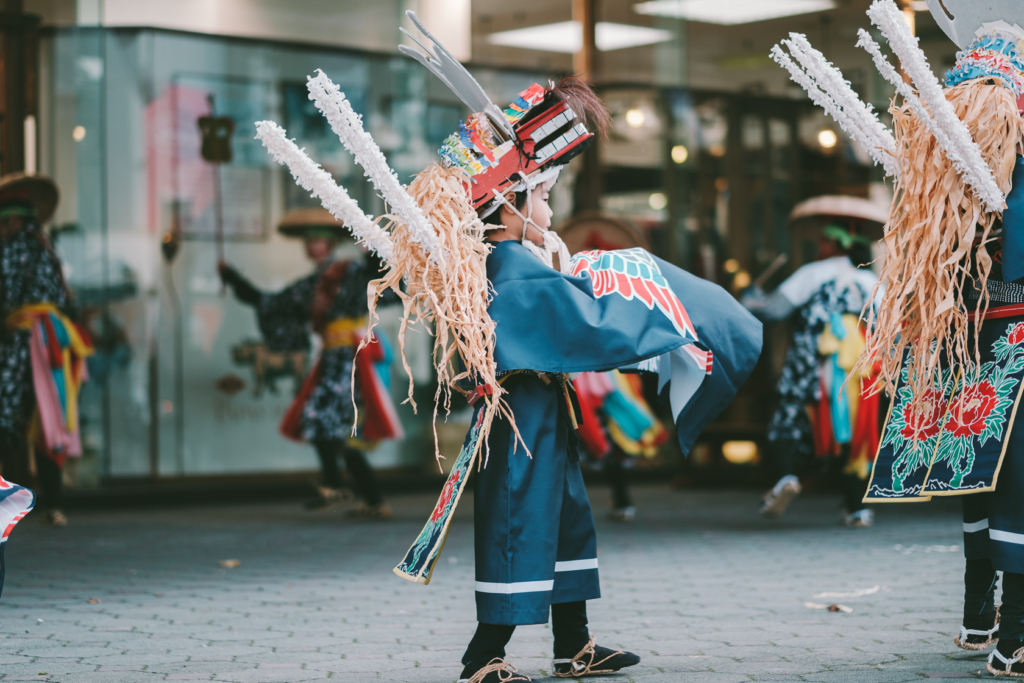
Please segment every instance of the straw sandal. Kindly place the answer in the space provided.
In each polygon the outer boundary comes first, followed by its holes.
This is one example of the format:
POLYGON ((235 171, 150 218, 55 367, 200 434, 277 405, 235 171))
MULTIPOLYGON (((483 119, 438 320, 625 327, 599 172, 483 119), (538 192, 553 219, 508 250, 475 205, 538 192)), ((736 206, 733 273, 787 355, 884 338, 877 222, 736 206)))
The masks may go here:
POLYGON ((587 644, 573 659, 553 659, 553 676, 567 678, 575 678, 589 675, 613 673, 640 662, 640 658, 633 653, 618 651, 595 645, 595 638, 592 633, 587 644))

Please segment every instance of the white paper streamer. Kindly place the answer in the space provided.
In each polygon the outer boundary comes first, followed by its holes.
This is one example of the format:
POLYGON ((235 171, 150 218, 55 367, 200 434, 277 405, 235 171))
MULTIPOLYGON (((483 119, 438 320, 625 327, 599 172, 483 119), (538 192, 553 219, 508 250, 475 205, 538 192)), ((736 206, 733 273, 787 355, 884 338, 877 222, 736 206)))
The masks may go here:
POLYGON ((779 45, 773 47, 771 54, 774 60, 789 71, 792 79, 807 91, 813 102, 824 109, 855 140, 871 155, 875 162, 883 166, 887 174, 895 177, 898 173, 898 166, 895 161, 896 145, 892 135, 879 120, 872 107, 862 101, 842 75, 840 71, 825 59, 824 55, 813 48, 802 34, 791 33, 789 39, 780 41, 801 64, 797 65, 779 45))
POLYGON ((992 171, 985 162, 978 147, 964 123, 958 118, 951 104, 946 99, 941 85, 929 65, 927 59, 906 23, 903 14, 891 0, 875 0, 866 13, 887 39, 893 51, 920 94, 920 99, 883 56, 877 44, 866 31, 860 29, 858 44, 871 54, 880 73, 893 84, 935 136, 953 165, 976 194, 986 211, 1002 211, 1005 205, 1005 198, 995 181, 992 171))
POLYGON ((369 178, 391 208, 406 225, 414 241, 420 244, 437 264, 443 264, 444 260, 438 236, 416 203, 401 184, 373 139, 363 128, 360 116, 352 109, 351 105, 338 86, 331 81, 321 69, 316 77, 308 77, 309 97, 327 119, 345 147, 362 167, 365 175, 369 178))
POLYGON ((358 240, 385 260, 389 260, 393 252, 393 245, 387 232, 374 223, 370 217, 361 211, 357 204, 342 187, 338 186, 328 172, 324 170, 293 142, 287 138, 285 130, 272 121, 261 121, 256 123, 257 136, 275 160, 288 168, 297 183, 321 201, 322 205, 337 219, 344 222, 358 240))

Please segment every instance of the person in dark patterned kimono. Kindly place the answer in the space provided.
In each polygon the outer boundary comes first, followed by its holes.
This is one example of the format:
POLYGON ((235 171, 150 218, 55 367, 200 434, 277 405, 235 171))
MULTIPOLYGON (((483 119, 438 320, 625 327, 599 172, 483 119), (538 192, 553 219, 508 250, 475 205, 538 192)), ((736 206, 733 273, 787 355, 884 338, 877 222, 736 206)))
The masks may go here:
POLYGON ((768 426, 768 454, 779 481, 765 496, 759 513, 766 517, 778 517, 802 489, 796 471, 815 457, 838 456, 842 472, 844 511, 841 521, 845 526, 857 528, 870 527, 874 514, 862 502, 868 474, 878 445, 878 396, 868 396, 860 388, 868 378, 848 378, 848 374, 864 346, 864 329, 859 317, 878 279, 866 265, 871 261, 870 241, 856 234, 856 228, 832 224, 825 227, 819 241, 818 260, 800 268, 769 296, 758 290, 747 292, 740 301, 763 320, 784 320, 794 315, 792 336, 777 389, 778 404, 768 426))
POLYGON ((59 197, 56 185, 49 178, 16 174, 0 179, 0 319, 5 323, 0 329, 0 458, 5 479, 26 486, 37 476, 46 523, 56 526, 66 526, 67 520, 61 509, 62 471, 66 456, 81 456, 77 404, 78 387, 85 378, 84 358, 92 352, 88 336, 66 317, 70 299, 59 262, 42 227, 53 214, 59 197))
POLYGON ((316 271, 276 293, 263 293, 226 262, 218 265, 221 277, 240 301, 255 308, 260 330, 270 351, 277 353, 310 351, 310 330, 322 337, 323 350, 319 360, 307 378, 281 425, 282 434, 292 439, 312 443, 320 460, 323 482, 317 497, 306 505, 312 509, 324 507, 343 499, 343 482, 337 461, 342 456, 361 502, 349 516, 380 519, 390 517, 390 509, 384 503, 364 451, 374 447, 379 440, 402 437, 395 410, 375 364, 385 359, 381 342, 376 341, 355 354, 365 332, 367 312, 367 284, 380 276, 380 262, 368 252, 361 258, 345 261, 334 259, 334 251, 347 229, 324 209, 298 209, 286 214, 278 228, 283 235, 303 238, 307 255, 316 265, 316 271), (358 434, 351 434, 356 413, 352 397, 360 405, 358 434), (353 385, 353 365, 357 366, 353 385))

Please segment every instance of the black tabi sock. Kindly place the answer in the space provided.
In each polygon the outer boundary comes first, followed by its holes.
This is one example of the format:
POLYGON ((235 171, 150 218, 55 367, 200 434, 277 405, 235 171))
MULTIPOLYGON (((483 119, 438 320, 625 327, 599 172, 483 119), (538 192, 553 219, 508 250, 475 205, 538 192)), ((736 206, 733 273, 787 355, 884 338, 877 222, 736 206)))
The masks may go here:
POLYGON ((478 623, 478 627, 462 659, 465 667, 460 678, 469 678, 494 658, 505 659, 505 647, 511 638, 515 629, 515 625, 501 625, 478 623))
POLYGON ((575 602, 552 604, 551 608, 552 618, 552 630, 554 638, 554 659, 570 659, 576 656, 587 644, 589 639, 588 623, 585 600, 575 602))
POLYGON ((1002 581, 1003 596, 1000 611, 1000 644, 1004 639, 1015 642, 1024 641, 1024 574, 1020 574, 1004 571, 1002 581))
POLYGON ((986 558, 980 559, 967 559, 964 576, 964 627, 975 630, 986 630, 991 628, 995 610, 994 597, 997 574, 990 560, 986 558), (985 619, 989 619, 987 625, 976 626, 971 624, 985 624, 985 619))

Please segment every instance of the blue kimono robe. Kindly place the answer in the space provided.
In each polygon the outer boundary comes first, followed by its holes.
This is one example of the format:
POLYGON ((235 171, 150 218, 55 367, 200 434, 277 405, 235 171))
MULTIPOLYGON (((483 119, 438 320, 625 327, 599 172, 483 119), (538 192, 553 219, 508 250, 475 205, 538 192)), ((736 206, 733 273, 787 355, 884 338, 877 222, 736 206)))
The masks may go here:
POLYGON ((637 249, 614 252, 586 252, 574 258, 571 276, 548 268, 519 243, 497 242, 486 264, 495 295, 488 311, 496 324, 496 359, 508 402, 529 456, 505 419, 495 421, 487 444, 486 463, 476 478, 475 525, 477 618, 479 622, 504 625, 546 623, 551 604, 599 598, 600 594, 595 525, 579 466, 579 442, 573 426, 569 373, 629 367, 660 372, 662 388, 672 401, 681 446, 686 453, 703 427, 728 404, 755 364, 761 348, 761 325, 724 290, 637 249))
MULTIPOLYGON (((983 443, 979 437, 972 442, 971 471, 967 476, 967 483, 972 483, 971 475, 985 486, 978 486, 983 491, 963 496, 963 528, 966 559, 990 559, 995 570, 1024 574, 1024 480, 1024 430, 1014 424, 1024 382, 1024 362, 1018 356, 1017 350, 1024 347, 1024 304, 994 301, 990 302, 990 312, 1000 316, 990 315, 982 325, 981 335, 982 361, 995 362, 996 367, 1004 371, 1007 398, 995 406, 989 421, 994 422, 1002 408, 1003 432, 1000 439, 989 439, 983 443), (1001 362, 991 352, 990 342, 1002 339, 1009 344, 1001 362)), ((1012 187, 1003 216, 1003 231, 1000 248, 993 256, 994 264, 990 280, 1009 285, 1005 289, 1009 299, 1024 302, 1024 172, 1024 158, 1018 156, 1012 179, 1012 187)), ((998 394, 999 382, 993 382, 998 394)))

